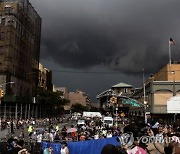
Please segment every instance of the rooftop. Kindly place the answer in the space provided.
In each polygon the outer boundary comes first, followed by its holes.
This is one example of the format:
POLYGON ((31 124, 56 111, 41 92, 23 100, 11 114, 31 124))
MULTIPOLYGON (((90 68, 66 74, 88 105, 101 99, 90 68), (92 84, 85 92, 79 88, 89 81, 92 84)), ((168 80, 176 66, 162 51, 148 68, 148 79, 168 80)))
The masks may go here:
POLYGON ((120 82, 122 83, 115 84, 117 85, 112 86, 112 88, 129 88, 130 86, 130 88, 134 86, 124 83, 120 82))

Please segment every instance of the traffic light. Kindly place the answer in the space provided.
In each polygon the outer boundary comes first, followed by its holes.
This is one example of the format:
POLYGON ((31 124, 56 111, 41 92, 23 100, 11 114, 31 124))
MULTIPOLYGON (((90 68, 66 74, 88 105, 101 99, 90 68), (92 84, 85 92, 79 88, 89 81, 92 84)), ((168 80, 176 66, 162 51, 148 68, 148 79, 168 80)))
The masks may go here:
POLYGON ((3 90, 1 88, 0 90, 0 98, 4 97, 5 94, 3 90))
POLYGON ((113 103, 117 103, 117 98, 113 96, 113 97, 110 98, 110 102, 113 103))

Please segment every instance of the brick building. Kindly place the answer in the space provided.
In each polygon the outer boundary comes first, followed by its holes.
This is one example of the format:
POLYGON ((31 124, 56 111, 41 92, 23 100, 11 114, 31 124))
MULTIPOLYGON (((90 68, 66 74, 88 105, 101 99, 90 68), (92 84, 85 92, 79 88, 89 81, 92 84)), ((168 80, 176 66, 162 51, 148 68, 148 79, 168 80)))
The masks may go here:
POLYGON ((39 64, 39 74, 38 83, 38 87, 42 87, 47 90, 53 91, 52 76, 52 71, 46 68, 40 63, 39 64))
MULTIPOLYGON (((33 7, 28 0, 1 0, 0 3, 0 84, 11 82, 13 81, 16 84, 6 84, 3 88, 6 94, 2 101, 8 106, 8 103, 12 105, 16 104, 18 105, 26 103, 34 103, 33 98, 35 94, 33 89, 38 86, 38 77, 39 63, 40 49, 41 27, 41 18, 33 7)), ((16 105, 16 111, 18 110, 16 105)), ((14 110, 11 112, 15 112, 14 110)), ((8 115, 11 116, 11 114, 8 115)))
POLYGON ((71 106, 78 103, 84 106, 87 106, 90 102, 90 101, 87 94, 85 92, 78 90, 74 91, 76 92, 69 92, 69 98, 71 106))
POLYGON ((58 87, 60 88, 55 87, 54 90, 57 91, 61 91, 63 94, 63 98, 70 100, 70 103, 69 104, 64 106, 65 111, 66 110, 69 110, 69 112, 72 106, 73 105, 78 103, 84 106, 89 106, 90 104, 90 100, 87 94, 84 92, 80 90, 76 90, 75 92, 69 92, 67 88, 65 87, 58 87))
MULTIPOLYGON (((96 96, 100 104, 101 110, 107 112, 111 112, 113 109, 109 107, 111 98, 114 96, 117 98, 117 106, 119 107, 118 112, 122 111, 128 114, 132 117, 138 116, 143 118, 145 114, 145 110, 149 116, 147 117, 156 118, 164 118, 172 121, 174 117, 174 113, 168 113, 167 106, 167 102, 171 99, 176 98, 174 97, 180 96, 180 62, 173 62, 171 65, 169 64, 166 65, 156 73, 148 78, 145 82, 145 92, 143 87, 138 88, 134 88, 133 86, 127 84, 121 83, 118 84, 113 86, 108 90, 105 91, 96 96), (147 104, 147 105, 144 104, 144 100, 148 103, 147 104), (144 95, 145 95, 145 99, 144 99, 144 95)), ((177 116, 176 118, 180 118, 180 117, 177 116)))
MULTIPOLYGON (((150 77, 149 78, 145 83, 145 99, 147 103, 147 111, 151 116, 152 117, 158 117, 163 115, 164 118, 173 118, 173 114, 169 114, 167 111, 167 104, 168 100, 176 96, 180 96, 180 63, 178 62, 173 62, 172 65, 168 64, 165 66, 159 71, 150 77)), ((142 104, 144 99, 143 98, 144 94, 143 87, 136 91, 132 97, 142 104)), ((131 115, 140 116, 144 116, 144 107, 139 108, 135 107, 131 107, 130 113, 131 115)))

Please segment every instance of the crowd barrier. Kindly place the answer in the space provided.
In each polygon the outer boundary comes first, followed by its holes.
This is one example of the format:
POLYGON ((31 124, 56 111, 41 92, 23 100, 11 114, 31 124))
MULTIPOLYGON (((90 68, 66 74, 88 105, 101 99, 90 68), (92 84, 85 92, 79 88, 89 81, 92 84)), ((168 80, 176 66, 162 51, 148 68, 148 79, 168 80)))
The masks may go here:
MULTIPOLYGON (((68 146, 70 153, 71 154, 101 154, 101 151, 103 147, 107 144, 112 144, 116 146, 121 144, 115 139, 118 137, 111 137, 113 138, 108 138, 95 140, 91 140, 75 142, 68 142, 68 146)), ((52 154, 58 154, 60 153, 61 145, 60 143, 54 143, 46 142, 42 142, 42 149, 44 150, 46 148, 51 147, 53 148, 53 152, 55 152, 52 154)))

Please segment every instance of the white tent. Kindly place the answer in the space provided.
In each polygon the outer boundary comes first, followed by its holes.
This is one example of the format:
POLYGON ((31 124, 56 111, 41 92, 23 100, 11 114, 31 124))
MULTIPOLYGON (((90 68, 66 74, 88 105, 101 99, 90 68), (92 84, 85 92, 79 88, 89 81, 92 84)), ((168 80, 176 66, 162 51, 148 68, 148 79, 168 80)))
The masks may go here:
POLYGON ((92 117, 90 118, 96 117, 100 117, 101 119, 102 116, 100 112, 83 112, 83 117, 92 117))
POLYGON ((171 97, 167 102, 167 113, 180 113, 180 96, 173 96, 175 97, 171 97))

